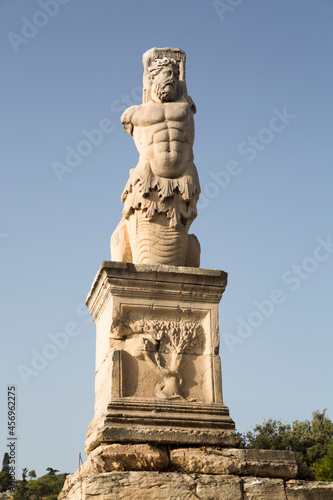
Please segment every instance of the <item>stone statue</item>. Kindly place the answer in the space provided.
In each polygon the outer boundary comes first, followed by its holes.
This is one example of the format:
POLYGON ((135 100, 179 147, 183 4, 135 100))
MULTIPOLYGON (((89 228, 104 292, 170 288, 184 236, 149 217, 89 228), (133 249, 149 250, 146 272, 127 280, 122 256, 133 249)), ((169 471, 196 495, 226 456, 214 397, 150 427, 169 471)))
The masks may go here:
MULTIPOLYGON (((237 449, 241 441, 227 407, 223 402, 218 317, 219 304, 227 284, 227 272, 199 268, 200 247, 195 235, 188 235, 188 230, 197 213, 196 206, 200 190, 197 172, 193 162, 194 120, 195 107, 185 88, 185 53, 179 49, 153 48, 144 54, 143 104, 126 109, 121 118, 125 131, 132 135, 140 155, 138 165, 133 169, 122 196, 124 204, 123 217, 111 239, 112 261, 103 261, 85 301, 96 325, 95 402, 94 416, 87 433, 85 447, 87 459, 74 475, 68 475, 58 500, 110 500, 116 498, 154 499, 199 498, 204 499, 285 498, 288 484, 277 478, 295 478, 298 470, 294 453, 286 451, 237 449)), ((291 498, 310 498, 311 491, 303 495, 291 498)))
POLYGON ((143 79, 143 104, 129 107, 120 118, 126 132, 132 135, 140 155, 139 161, 136 167, 130 171, 130 176, 121 198, 124 203, 123 217, 111 239, 111 257, 114 261, 182 266, 199 267, 200 261, 200 245, 195 235, 188 233, 189 227, 197 215, 196 205, 200 192, 200 188, 197 171, 193 162, 194 122, 193 116, 196 111, 193 101, 187 94, 185 79, 185 54, 181 49, 165 48, 152 48, 143 55, 144 74, 143 79))

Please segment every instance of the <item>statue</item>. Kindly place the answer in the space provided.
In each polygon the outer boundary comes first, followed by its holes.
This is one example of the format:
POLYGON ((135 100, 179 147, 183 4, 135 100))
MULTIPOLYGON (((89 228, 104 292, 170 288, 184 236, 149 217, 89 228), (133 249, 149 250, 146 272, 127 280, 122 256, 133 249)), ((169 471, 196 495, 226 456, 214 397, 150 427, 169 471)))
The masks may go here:
POLYGON ((200 267, 200 245, 195 235, 188 233, 189 227, 197 215, 196 205, 200 191, 198 175, 193 161, 194 123, 193 115, 196 111, 193 101, 187 94, 185 79, 185 54, 181 49, 165 48, 152 48, 143 55, 144 74, 143 81, 143 104, 129 107, 123 114, 121 120, 125 131, 133 137, 140 155, 138 165, 130 171, 130 176, 121 198, 124 203, 123 217, 111 238, 111 257, 113 261, 181 266, 200 267))

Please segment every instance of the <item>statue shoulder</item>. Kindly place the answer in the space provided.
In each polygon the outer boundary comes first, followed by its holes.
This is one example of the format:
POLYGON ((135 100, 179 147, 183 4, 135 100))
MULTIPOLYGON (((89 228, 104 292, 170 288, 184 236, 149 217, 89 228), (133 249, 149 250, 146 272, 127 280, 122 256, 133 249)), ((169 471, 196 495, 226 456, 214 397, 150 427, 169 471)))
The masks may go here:
POLYGON ((124 111, 121 117, 121 122, 125 131, 130 135, 133 135, 133 131, 134 125, 132 119, 135 113, 141 106, 142 105, 136 105, 128 108, 124 111))
POLYGON ((196 106, 194 102, 191 97, 187 95, 186 98, 186 100, 188 103, 191 111, 194 115, 196 112, 196 106))

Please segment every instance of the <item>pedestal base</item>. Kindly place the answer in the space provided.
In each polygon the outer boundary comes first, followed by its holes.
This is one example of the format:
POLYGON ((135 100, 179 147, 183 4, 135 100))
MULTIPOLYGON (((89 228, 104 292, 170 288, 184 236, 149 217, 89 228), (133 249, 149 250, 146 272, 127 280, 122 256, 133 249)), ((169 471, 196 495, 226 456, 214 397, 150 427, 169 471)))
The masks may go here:
POLYGON ((148 500, 259 500, 330 500, 333 496, 333 483, 311 482, 296 480, 297 468, 294 452, 269 450, 222 449, 211 447, 190 448, 160 447, 147 444, 101 445, 91 453, 85 463, 75 474, 68 476, 58 500, 119 500, 123 499, 148 500))
POLYGON ((221 364, 219 354, 218 305, 227 284, 227 274, 222 271, 167 266, 137 265, 115 262, 103 262, 87 298, 87 304, 96 324, 95 416, 89 427, 86 443, 87 455, 100 444, 120 442, 198 445, 237 446, 241 439, 235 435, 235 425, 222 398, 221 364))
POLYGON ((189 444, 228 446, 237 446, 242 438, 235 435, 235 425, 229 414, 228 408, 222 404, 199 404, 183 402, 171 402, 134 401, 126 401, 122 399, 108 405, 107 413, 94 419, 90 425, 86 441, 86 452, 88 453, 101 443, 109 443, 129 441, 135 443, 151 442, 171 445, 176 443, 189 444))

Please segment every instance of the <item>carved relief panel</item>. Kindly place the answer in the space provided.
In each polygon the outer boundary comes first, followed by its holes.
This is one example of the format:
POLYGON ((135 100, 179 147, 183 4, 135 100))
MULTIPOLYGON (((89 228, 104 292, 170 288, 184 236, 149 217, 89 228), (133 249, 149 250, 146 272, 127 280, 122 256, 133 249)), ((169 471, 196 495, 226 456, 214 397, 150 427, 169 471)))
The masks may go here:
POLYGON ((145 311, 140 307, 122 305, 113 319, 110 335, 110 344, 111 350, 121 350, 121 397, 194 402, 212 402, 213 394, 212 382, 213 378, 213 360, 211 355, 210 326, 209 311, 181 312, 172 308, 159 308, 145 311))

